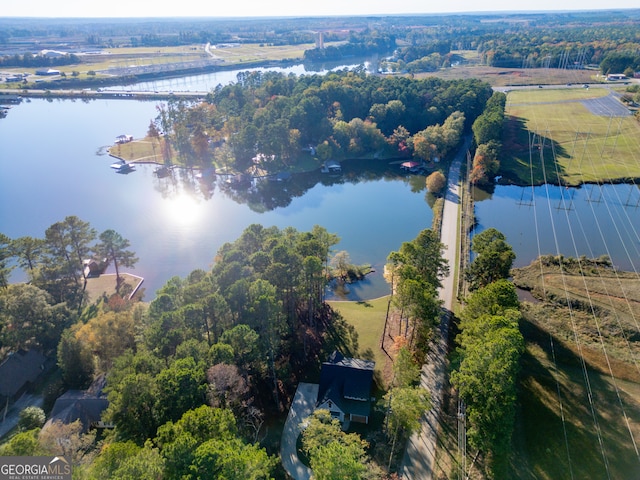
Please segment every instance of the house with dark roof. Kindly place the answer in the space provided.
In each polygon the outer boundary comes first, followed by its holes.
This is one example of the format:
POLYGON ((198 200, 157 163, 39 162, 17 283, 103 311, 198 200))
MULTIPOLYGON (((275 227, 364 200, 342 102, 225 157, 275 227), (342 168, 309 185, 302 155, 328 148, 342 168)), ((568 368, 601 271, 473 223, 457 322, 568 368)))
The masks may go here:
POLYGON ((67 424, 80 420, 83 426, 83 433, 95 428, 109 428, 113 425, 108 425, 101 421, 101 417, 104 410, 108 407, 109 403, 106 396, 103 391, 106 382, 104 377, 100 377, 86 390, 70 390, 66 392, 56 400, 47 424, 57 421, 67 424))
POLYGON ((21 349, 10 354, 0 365, 0 401, 2 405, 10 403, 20 398, 21 395, 26 392, 38 381, 40 377, 50 366, 47 358, 41 353, 35 350, 23 350, 21 349))
POLYGON ((375 362, 367 360, 344 357, 339 351, 334 351, 326 362, 322 363, 316 409, 327 409, 333 417, 338 419, 342 422, 349 421, 368 423, 371 409, 371 392, 375 362))

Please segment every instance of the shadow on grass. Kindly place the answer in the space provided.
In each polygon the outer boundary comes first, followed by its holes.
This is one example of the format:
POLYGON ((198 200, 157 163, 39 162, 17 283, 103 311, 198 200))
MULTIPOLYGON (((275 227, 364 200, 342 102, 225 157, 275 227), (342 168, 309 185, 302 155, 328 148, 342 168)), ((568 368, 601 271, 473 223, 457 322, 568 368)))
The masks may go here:
POLYGON ((332 309, 330 309, 325 322, 325 339, 323 347, 324 355, 320 358, 327 358, 334 350, 338 350, 344 355, 348 357, 353 357, 357 356, 359 346, 358 343, 358 334, 354 326, 348 323, 340 313, 332 309))
POLYGON ((503 176, 504 181, 518 185, 525 186, 531 185, 532 181, 534 185, 541 185, 545 183, 562 184, 565 170, 557 161, 557 159, 570 157, 565 148, 550 138, 535 134, 526 128, 526 118, 511 116, 506 116, 503 135, 503 144, 500 169, 498 173, 503 176))
MULTIPOLYGON (((639 478, 640 466, 615 390, 607 378, 586 365, 586 379, 581 359, 566 345, 531 322, 523 320, 520 325, 528 348, 522 358, 522 368, 519 389, 519 407, 513 439, 513 452, 509 478, 540 478, 559 479, 582 478, 639 478), (555 353, 557 372, 553 361, 555 353), (591 391, 587 388, 587 378, 591 391)), ((640 421, 640 404, 623 391, 621 399, 632 425, 640 421)))
POLYGON ((361 305, 367 308, 373 308, 373 305, 367 301, 365 300, 361 300, 356 302, 358 303, 356 304, 361 305))

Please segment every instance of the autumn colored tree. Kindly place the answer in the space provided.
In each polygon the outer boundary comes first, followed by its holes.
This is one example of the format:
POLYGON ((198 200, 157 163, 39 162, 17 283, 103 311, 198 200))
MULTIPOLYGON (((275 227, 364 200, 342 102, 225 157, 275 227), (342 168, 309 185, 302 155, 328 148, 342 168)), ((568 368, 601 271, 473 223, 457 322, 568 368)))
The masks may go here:
POLYGON ((438 171, 433 171, 426 179, 426 186, 428 191, 436 195, 440 194, 446 185, 446 178, 442 172, 438 171))

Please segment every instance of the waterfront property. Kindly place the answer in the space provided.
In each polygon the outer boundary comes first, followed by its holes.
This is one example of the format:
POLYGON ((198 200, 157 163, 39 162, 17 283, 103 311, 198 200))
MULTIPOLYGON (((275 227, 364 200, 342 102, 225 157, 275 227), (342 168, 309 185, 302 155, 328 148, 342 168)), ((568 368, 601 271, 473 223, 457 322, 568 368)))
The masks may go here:
POLYGON ((328 410, 334 418, 338 418, 341 422, 350 421, 362 423, 368 423, 371 409, 371 403, 370 399, 375 362, 367 360, 344 357, 339 351, 334 351, 327 361, 322 364, 321 374, 319 387, 316 408, 328 410))
POLYGON ((129 142, 133 141, 133 136, 131 135, 123 135, 125 134, 117 136, 114 143, 119 144, 129 143, 129 142))
POLYGON ((335 160, 328 160, 323 164, 322 169, 321 168, 322 173, 340 173, 341 171, 341 163, 335 160))

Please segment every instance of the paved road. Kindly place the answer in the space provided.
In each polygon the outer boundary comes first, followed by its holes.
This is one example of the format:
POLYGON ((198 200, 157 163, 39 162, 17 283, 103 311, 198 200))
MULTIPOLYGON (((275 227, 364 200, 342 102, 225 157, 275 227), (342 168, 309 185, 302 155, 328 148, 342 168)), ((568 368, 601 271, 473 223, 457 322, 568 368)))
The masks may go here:
POLYGON ((428 480, 432 478, 434 468, 439 418, 441 409, 443 388, 446 378, 446 365, 447 343, 450 313, 456 293, 455 272, 459 231, 458 220, 460 207, 459 184, 460 168, 471 142, 471 137, 468 136, 450 168, 442 222, 441 241, 446 247, 444 257, 449 261, 450 273, 442 282, 442 287, 439 292, 439 297, 443 302, 444 312, 434 341, 421 372, 421 386, 429 391, 433 408, 422 417, 420 430, 409 438, 400 471, 402 479, 428 480))
POLYGON ((285 469, 294 480, 309 480, 313 472, 298 459, 296 447, 297 439, 302 430, 301 423, 313 412, 317 398, 319 385, 318 384, 300 383, 297 388, 289 413, 287 417, 281 439, 280 454, 281 460, 285 469))

